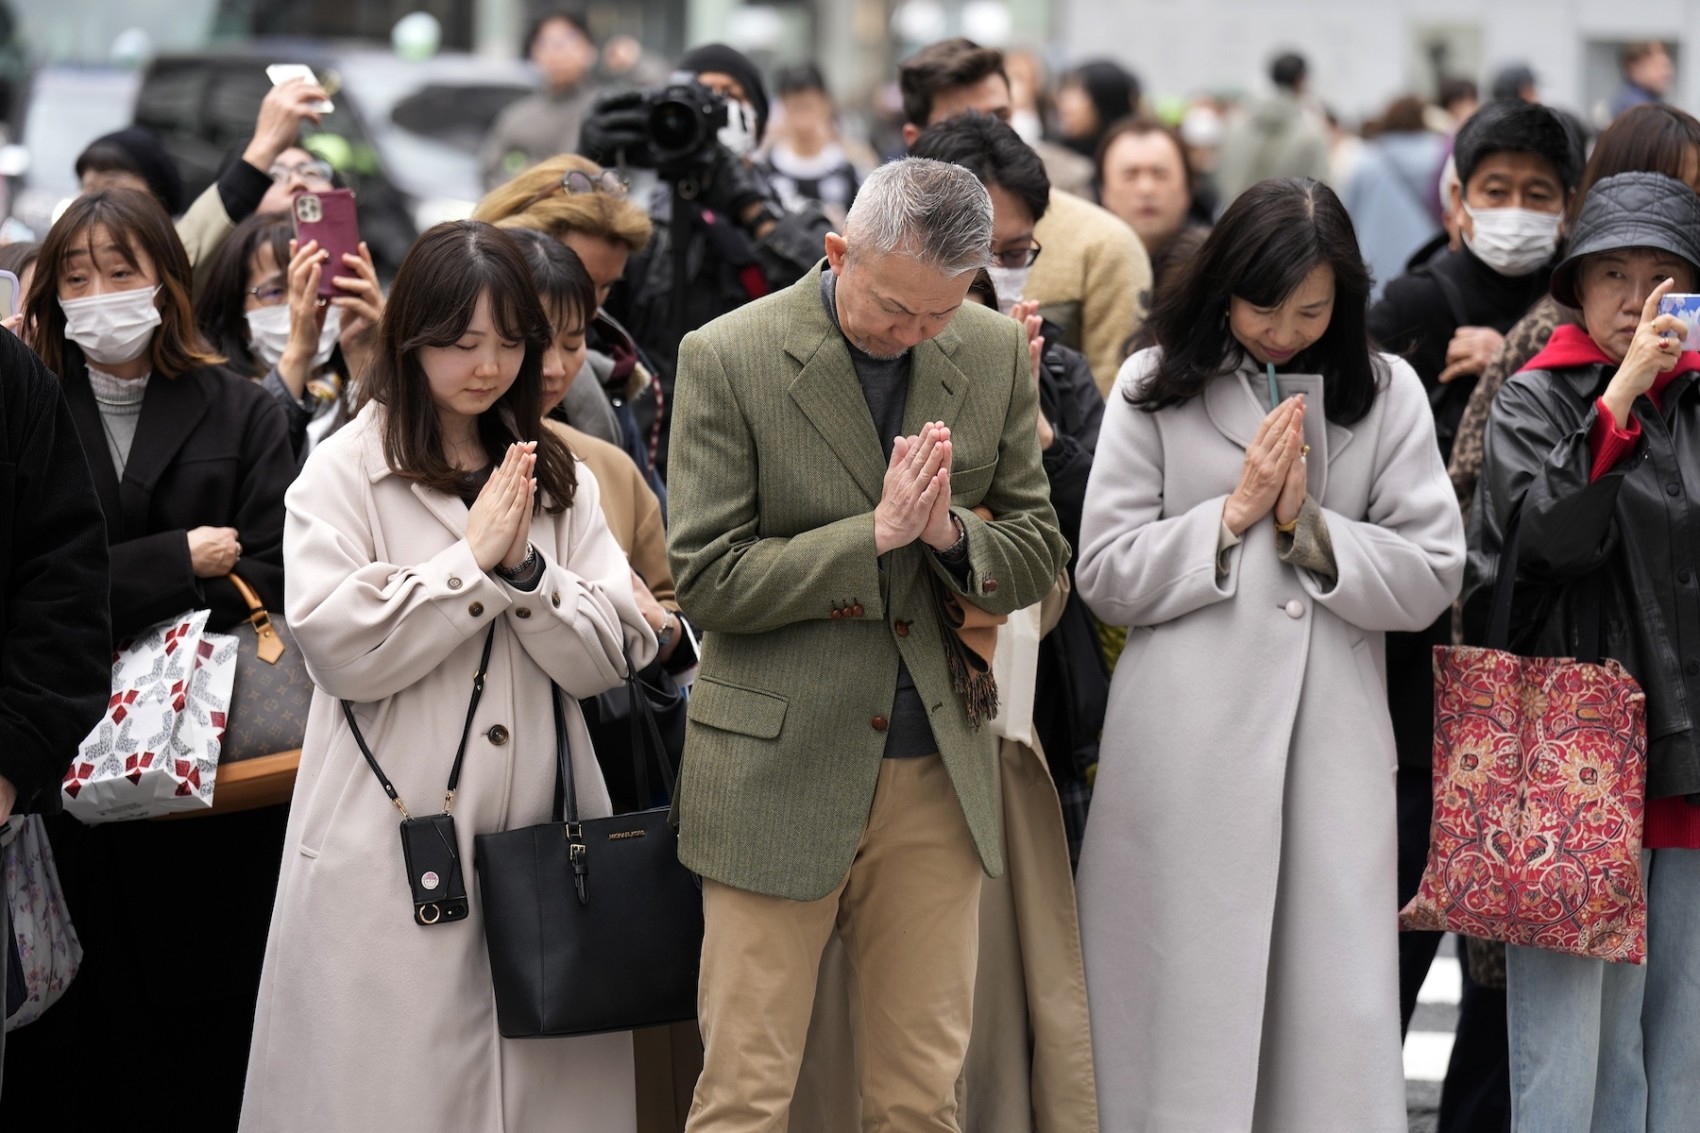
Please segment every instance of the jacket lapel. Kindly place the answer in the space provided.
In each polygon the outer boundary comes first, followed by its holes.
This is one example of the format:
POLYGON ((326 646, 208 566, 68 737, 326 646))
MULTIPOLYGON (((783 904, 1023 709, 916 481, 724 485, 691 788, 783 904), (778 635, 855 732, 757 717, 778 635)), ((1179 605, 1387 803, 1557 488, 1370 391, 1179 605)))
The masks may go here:
POLYGON ((125 538, 135 538, 144 533, 152 495, 159 479, 208 410, 210 398, 203 384, 207 380, 199 371, 190 371, 173 379, 156 375, 149 379, 134 438, 118 493, 125 538))
POLYGON ((910 378, 910 388, 904 416, 904 435, 918 435, 922 426, 933 420, 953 428, 968 391, 969 378, 955 364, 952 357, 961 341, 952 323, 935 338, 916 347, 912 352, 913 361, 910 378))
POLYGON ((877 504, 882 494, 886 466, 883 449, 842 335, 835 330, 820 298, 820 270, 806 274, 786 297, 785 310, 788 326, 784 349, 803 366, 788 388, 787 392, 848 471, 870 501, 877 504))
POLYGON ((108 530, 109 542, 117 542, 121 524, 120 489, 116 471, 111 459, 99 413, 85 370, 80 366, 71 366, 61 383, 91 471, 108 530))
MULTIPOLYGON (((1207 383, 1203 395, 1207 414, 1218 431, 1243 449, 1250 446, 1269 411, 1266 378, 1243 363, 1237 370, 1207 383)), ((1309 493, 1319 499, 1325 498, 1328 466, 1351 442, 1354 435, 1351 430, 1327 420, 1325 415, 1324 384, 1321 376, 1312 374, 1277 374, 1277 387, 1282 399, 1303 392, 1307 405, 1304 437, 1311 448, 1308 470, 1309 493)))

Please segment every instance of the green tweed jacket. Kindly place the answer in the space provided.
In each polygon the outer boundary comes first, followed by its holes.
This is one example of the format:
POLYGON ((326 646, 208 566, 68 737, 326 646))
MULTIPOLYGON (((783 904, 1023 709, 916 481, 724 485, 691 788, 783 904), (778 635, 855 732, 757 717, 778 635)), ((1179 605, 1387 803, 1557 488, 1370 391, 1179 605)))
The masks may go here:
POLYGON ((920 541, 877 558, 873 517, 887 463, 845 342, 822 305, 819 266, 790 289, 742 307, 685 338, 680 350, 669 471, 670 554, 680 606, 704 633, 701 673, 692 691, 679 792, 680 858, 690 869, 733 887, 802 901, 828 895, 847 871, 864 828, 879 773, 901 656, 930 712, 931 727, 986 871, 1003 872, 993 789, 995 743, 989 729, 972 730, 950 678, 933 578, 986 610, 1004 614, 1043 600, 1069 553, 1054 516, 1035 431, 1036 395, 1020 326, 977 304, 965 303, 942 334, 915 348, 903 431, 910 436, 934 419, 953 430, 952 505, 967 529, 970 565, 964 588, 920 541), (970 508, 989 508, 996 522, 983 522, 970 508))

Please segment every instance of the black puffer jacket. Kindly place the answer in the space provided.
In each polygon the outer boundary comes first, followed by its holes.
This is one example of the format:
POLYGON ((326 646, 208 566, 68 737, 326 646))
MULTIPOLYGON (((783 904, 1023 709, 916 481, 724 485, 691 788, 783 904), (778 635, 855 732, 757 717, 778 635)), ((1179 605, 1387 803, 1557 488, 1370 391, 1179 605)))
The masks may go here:
POLYGON ((1700 494, 1700 373, 1680 374, 1665 391, 1662 414, 1644 397, 1633 408, 1642 430, 1636 450, 1593 483, 1589 436, 1598 412, 1596 403, 1616 369, 1597 364, 1555 371, 1528 371, 1508 381, 1496 398, 1486 436, 1484 466, 1470 522, 1466 596, 1466 640, 1480 643, 1505 530, 1516 506, 1522 504, 1521 535, 1511 646, 1524 655, 1570 656, 1579 654, 1578 607, 1589 587, 1597 593, 1603 655, 1620 661, 1646 691, 1650 797, 1700 793, 1700 736, 1696 732, 1696 711, 1700 709, 1700 494))

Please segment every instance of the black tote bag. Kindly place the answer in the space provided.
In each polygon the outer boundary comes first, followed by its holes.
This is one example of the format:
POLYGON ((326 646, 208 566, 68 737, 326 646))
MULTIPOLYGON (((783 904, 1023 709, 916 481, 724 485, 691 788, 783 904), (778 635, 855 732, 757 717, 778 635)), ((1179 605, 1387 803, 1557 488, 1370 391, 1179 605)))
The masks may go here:
MULTIPOLYGON (((546 824, 474 837, 475 855, 500 1033, 506 1038, 582 1035, 623 1030, 694 1019, 704 925, 699 884, 677 859, 676 836, 665 807, 580 822, 560 690, 552 689, 559 775, 552 821, 546 824)), ((631 677, 626 683, 631 705, 630 751, 637 783, 647 797, 645 763, 652 752, 661 767, 669 800, 675 784, 648 701, 631 677)))

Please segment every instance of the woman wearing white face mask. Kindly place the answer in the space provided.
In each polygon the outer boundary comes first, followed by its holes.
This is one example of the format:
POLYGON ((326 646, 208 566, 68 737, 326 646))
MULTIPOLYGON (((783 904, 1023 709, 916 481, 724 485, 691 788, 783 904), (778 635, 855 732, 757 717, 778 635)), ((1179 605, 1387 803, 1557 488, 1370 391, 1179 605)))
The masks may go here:
MULTIPOLYGON (((109 188, 76 199, 46 236, 25 307, 23 336, 60 381, 105 515, 111 566, 110 602, 114 642, 190 609, 210 609, 209 629, 229 631, 250 612, 228 575, 234 570, 272 610, 283 608, 283 496, 296 472, 282 411, 258 385, 228 370, 196 328, 190 304, 191 268, 169 217, 151 194, 109 188)), ((196 1052, 196 1089, 166 1094, 86 1097, 78 1105, 89 1121, 181 1128, 235 1128, 264 940, 280 860, 286 807, 178 823, 127 822, 85 829, 67 818, 49 828, 86 959, 54 1029, 18 1031, 9 1047, 6 1103, 29 1109, 32 1091, 48 1089, 55 1068, 93 1033, 131 1049, 158 1044, 196 1052), (184 980, 141 957, 185 956, 193 952, 195 977, 184 980)))
POLYGON ((335 277, 339 293, 327 302, 317 297, 318 282, 330 267, 316 243, 296 248, 288 216, 258 214, 237 227, 210 262, 195 309, 202 332, 228 357, 233 368, 257 377, 285 410, 293 450, 302 463, 314 446, 349 419, 355 384, 370 354, 374 330, 382 313, 383 297, 369 253, 363 243, 361 256, 348 256, 335 277))

